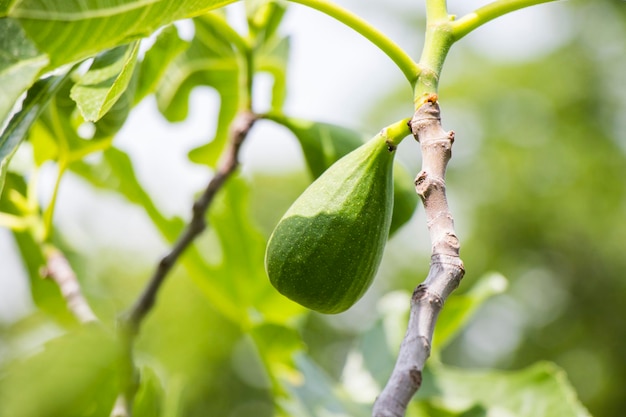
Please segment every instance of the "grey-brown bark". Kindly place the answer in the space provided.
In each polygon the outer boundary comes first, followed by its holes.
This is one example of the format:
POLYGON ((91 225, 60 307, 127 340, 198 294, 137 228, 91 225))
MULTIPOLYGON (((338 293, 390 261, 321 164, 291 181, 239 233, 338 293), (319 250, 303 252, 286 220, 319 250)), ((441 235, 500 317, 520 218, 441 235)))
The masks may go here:
POLYGON ((421 385, 424 365, 430 354, 432 339, 437 317, 447 297, 458 285, 465 272, 463 264, 459 256, 459 242, 454 230, 453 219, 448 207, 445 185, 445 172, 451 154, 454 132, 447 132, 441 127, 440 109, 434 96, 418 109, 410 123, 411 129, 422 150, 422 169, 415 179, 416 190, 422 200, 425 210, 429 232, 432 244, 432 252, 430 269, 427 278, 413 291, 408 327, 405 337, 401 345, 397 361, 387 384, 375 402, 372 415, 376 417, 404 417, 408 403, 421 385))
POLYGON ((74 271, 63 253, 59 250, 50 246, 45 249, 46 265, 41 272, 42 276, 51 279, 57 284, 69 310, 76 318, 82 324, 99 321, 83 295, 79 282, 74 271))

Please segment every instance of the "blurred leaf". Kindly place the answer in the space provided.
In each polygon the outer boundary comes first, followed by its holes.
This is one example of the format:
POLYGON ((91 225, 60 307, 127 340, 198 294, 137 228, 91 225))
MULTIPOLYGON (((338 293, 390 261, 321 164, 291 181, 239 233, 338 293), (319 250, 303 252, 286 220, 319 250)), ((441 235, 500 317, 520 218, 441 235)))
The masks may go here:
POLYGON ((430 381, 417 393, 416 400, 432 402, 447 411, 430 415, 431 417, 448 416, 450 412, 463 415, 509 415, 519 417, 542 417, 565 416, 590 417, 589 413, 579 402, 563 371, 552 363, 542 362, 520 371, 498 371, 490 370, 472 371, 431 364, 423 381, 430 381), (479 414, 480 408, 487 410, 487 414, 479 414))
POLYGON ((138 417, 159 417, 163 415, 163 404, 165 393, 158 376, 154 370, 148 367, 142 367, 140 371, 140 384, 133 406, 133 416, 138 417))
POLYGON ((271 111, 281 114, 287 93, 287 66, 290 54, 290 37, 288 37, 273 38, 267 43, 262 45, 255 56, 255 65, 257 71, 263 71, 271 74, 274 80, 272 88, 271 111))
POLYGON ((145 54, 144 58, 141 63, 140 67, 137 91, 134 102, 137 103, 145 97, 155 91, 171 62, 189 46, 189 42, 182 40, 178 35, 178 31, 174 25, 169 25, 162 30, 157 37, 154 44, 145 54))
MULTIPOLYGON (((319 122, 314 122, 293 118, 280 116, 271 119, 288 128, 296 137, 300 144, 309 170, 313 177, 317 178, 336 161, 364 143, 365 136, 353 130, 341 126, 319 122)), ((417 206, 418 198, 413 185, 413 180, 397 160, 394 164, 394 203, 390 235, 394 233, 411 218, 417 206)))
POLYGON ((329 377, 310 359, 304 354, 296 355, 296 361, 301 374, 300 380, 285 382, 286 388, 290 394, 290 398, 279 399, 279 405, 286 411, 288 415, 302 417, 363 417, 371 415, 369 407, 351 401, 338 385, 329 377))
POLYGON ((30 88, 22 105, 22 109, 13 116, 0 137, 0 194, 1 196, 9 163, 11 158, 26 135, 31 126, 46 106, 49 101, 61 88, 68 77, 69 73, 63 76, 53 76, 38 81, 30 88))
POLYGON ((112 337, 98 325, 81 327, 70 333, 48 342, 42 352, 23 360, 10 363, 0 379, 0 414, 13 417, 96 416, 109 415, 117 390, 116 362, 118 358, 118 349, 112 337))
POLYGON ((93 134, 85 138, 79 135, 79 130, 84 121, 78 113, 76 103, 71 99, 70 94, 74 85, 68 79, 56 92, 29 132, 28 137, 33 147, 35 163, 40 166, 48 160, 61 161, 68 163, 80 160, 92 153, 106 149, 110 146, 113 135, 122 127, 130 111, 130 104, 134 90, 135 83, 131 82, 129 86, 107 114, 96 123, 92 124, 93 134))
POLYGON ((225 24, 225 17, 212 13, 194 19, 195 36, 189 48, 177 57, 168 68, 156 92, 158 108, 169 121, 181 121, 187 117, 189 97, 192 90, 199 86, 208 86, 214 88, 219 93, 221 101, 217 124, 216 133, 212 141, 191 151, 189 157, 193 162, 214 166, 228 137, 229 127, 238 110, 239 102, 239 58, 229 41, 229 35, 221 32, 223 26, 212 23, 220 19, 225 24))
POLYGON ((266 0, 245 1, 246 13, 250 35, 253 39, 254 47, 254 61, 255 71, 268 72, 273 78, 271 105, 271 111, 281 114, 286 95, 286 74, 290 51, 290 40, 289 36, 284 37, 279 35, 277 31, 287 9, 286 3, 280 1, 266 0))
POLYGON ((211 232, 216 234, 221 248, 221 263, 215 265, 214 275, 207 278, 213 283, 220 282, 225 295, 227 294, 236 304, 261 314, 264 319, 278 323, 283 323, 304 311, 302 307, 279 294, 270 284, 265 272, 264 261, 266 241, 250 218, 249 185, 238 177, 231 178, 216 198, 209 213, 209 221, 211 232))
POLYGON ((415 211, 418 207, 419 198, 415 189, 414 176, 410 175, 406 169, 399 161, 395 161, 393 171, 394 199, 394 203, 389 235, 392 235, 412 218, 415 211))
MULTIPOLYGON (((75 319, 68 311, 65 300, 62 296, 57 285, 51 280, 42 278, 40 271, 45 266, 46 262, 41 246, 34 237, 30 229, 22 231, 15 231, 13 235, 26 270, 28 274, 31 297, 37 308, 52 316, 57 321, 66 325, 76 323, 75 319)), ((7 176, 7 186, 25 197, 27 187, 24 177, 10 172, 7 176)), ((19 215, 20 211, 8 197, 8 193, 4 193, 0 199, 0 211, 13 214, 19 215)))
POLYGON ((0 98, 0 126, 2 126, 16 103, 21 96, 35 81, 39 76, 40 70, 48 64, 48 59, 45 54, 41 53, 24 32, 18 21, 8 18, 0 18, 0 55, 0 98))
MULTIPOLYGON (((372 327, 361 335, 358 344, 358 348, 362 353, 365 367, 372 377, 380 387, 384 387, 395 364, 396 360, 396 352, 391 349, 388 332, 383 319, 376 321, 372 327)), ((396 349, 400 345, 392 347, 396 349)))
POLYGON ((256 38, 260 44, 265 44, 273 38, 282 20, 287 9, 286 5, 283 1, 267 0, 253 0, 245 2, 246 14, 249 28, 252 35, 256 38))
MULTIPOLYGON (((132 162, 128 155, 122 151, 112 147, 103 152, 103 158, 95 163, 89 163, 85 161, 77 161, 70 166, 71 170, 91 183, 95 187, 113 191, 123 196, 130 202, 143 208, 153 223, 169 244, 175 242, 185 227, 184 222, 179 218, 168 219, 163 215, 139 182, 134 172, 132 162)), ((245 301, 238 298, 236 286, 246 286, 246 280, 253 278, 254 274, 250 277, 241 274, 236 269, 241 268, 245 271, 252 271, 260 266, 263 272, 263 257, 260 264, 255 266, 247 260, 234 267, 235 271, 230 270, 231 261, 236 264, 237 260, 229 261, 227 266, 220 272, 219 268, 209 265, 206 260, 210 255, 203 255, 199 245, 195 244, 187 249, 181 259, 181 263, 201 291, 209 300, 213 308, 236 322, 240 321, 246 316, 245 309, 247 305, 245 301), (233 273, 242 278, 235 279, 227 273, 233 273)), ((233 245, 241 244, 246 245, 246 234, 240 236, 232 235, 228 238, 234 241, 233 245)), ((214 251, 221 253, 223 249, 211 247, 214 251)), ((236 256, 242 256, 235 248, 236 256)), ((258 270, 256 274, 258 283, 258 270)))
MULTIPOLYGON (((233 0, 209 0, 201 2, 193 0, 181 0, 174 3, 163 1, 110 0, 96 2, 73 2, 45 0, 16 0, 8 12, 9 16, 18 20, 23 29, 40 51, 49 55, 51 61, 47 69, 53 69, 65 64, 78 61, 94 55, 101 51, 116 47, 137 39, 148 36, 157 29, 178 20, 200 15, 209 11, 234 2, 233 0)), ((5 66, 0 66, 0 72, 5 70, 5 66)))
POLYGON ((505 291, 508 285, 506 278, 499 274, 495 273, 491 273, 481 277, 472 287, 468 292, 461 294, 452 294, 446 302, 438 318, 433 339, 433 354, 440 352, 467 324, 481 305, 490 298, 505 291))
POLYGON ((136 41, 128 44, 111 49, 97 56, 86 73, 76 82, 71 91, 71 97, 76 103, 85 120, 94 122, 102 118, 122 95, 128 86, 133 75, 140 43, 136 41))
POLYGON ((359 132, 340 126, 326 123, 308 121, 300 119, 284 117, 280 117, 275 120, 289 129, 296 137, 301 145, 308 168, 314 178, 318 177, 335 162, 343 156, 362 145, 367 138, 359 132))
MULTIPOLYGON (((269 371, 269 375, 273 380, 275 389, 279 387, 279 380, 284 379, 288 380, 298 378, 298 373, 294 359, 296 353, 303 350, 305 346, 300 336, 296 330, 288 327, 271 323, 263 323, 252 328, 250 333, 258 349, 262 359, 266 367, 269 371)), ((285 393, 281 390, 274 395, 281 395, 285 393)))
MULTIPOLYGON (((122 151, 112 147, 103 152, 103 158, 95 163, 89 163, 85 161, 77 161, 70 166, 71 170, 90 182, 93 186, 118 193, 123 196, 130 202, 143 208, 155 226, 166 240, 170 244, 176 241, 185 227, 185 223, 179 218, 168 219, 163 215, 139 182, 134 172, 132 162, 128 155, 122 151)), ((181 259, 181 263, 196 284, 208 298, 215 309, 235 322, 239 322, 245 315, 243 305, 237 297, 232 277, 220 274, 204 260, 211 257, 202 255, 199 245, 195 244, 187 248, 181 259)), ((238 285, 245 285, 243 277, 238 285)), ((220 248, 211 248, 220 253, 220 248)), ((244 268, 247 262, 243 262, 244 268)))
POLYGON ((158 209, 150 197, 140 184, 135 174, 132 162, 128 155, 119 149, 112 147, 103 152, 103 158, 95 163, 88 163, 84 161, 79 161, 72 164, 70 168, 76 173, 84 178, 96 187, 118 192, 131 202, 144 208, 146 212, 159 231, 163 234, 166 239, 171 242, 175 240, 182 229, 183 225, 181 219, 167 219, 158 209))

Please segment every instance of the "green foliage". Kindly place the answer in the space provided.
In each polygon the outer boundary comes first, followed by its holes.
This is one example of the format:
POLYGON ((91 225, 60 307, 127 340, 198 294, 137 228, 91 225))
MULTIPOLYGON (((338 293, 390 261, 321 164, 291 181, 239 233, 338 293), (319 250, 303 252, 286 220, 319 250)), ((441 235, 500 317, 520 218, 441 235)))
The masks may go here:
POLYGON ((468 371, 437 365, 431 366, 425 377, 428 382, 418 394, 418 399, 413 416, 444 417, 449 416, 484 416, 490 413, 528 417, 540 415, 551 416, 559 415, 577 417, 587 417, 591 415, 576 399, 575 394, 567 382, 563 371, 550 363, 541 362, 520 371, 468 371), (428 401, 418 401, 422 398, 428 398, 428 401))
POLYGON ((48 65, 48 59, 45 54, 40 53, 35 46, 25 35, 23 30, 17 21, 7 18, 0 18, 0 25, 0 50, 4 51, 0 58, 0 96, 4 97, 0 102, 0 120, 4 121, 7 117, 18 98, 37 80, 41 69, 48 65))
POLYGON ((11 158, 26 135, 32 125, 43 110, 48 102, 58 91, 65 82, 65 77, 61 76, 56 76, 43 79, 38 81, 30 88, 22 105, 22 109, 13 116, 0 135, 0 195, 2 194, 5 178, 11 158))
POLYGON ((174 21, 199 15, 233 2, 233 0, 216 0, 200 2, 190 0, 178 1, 176 5, 161 1, 109 0, 100 2, 86 3, 61 2, 44 0, 15 0, 4 14, 18 21, 24 33, 21 38, 26 42, 29 38, 37 49, 49 57, 50 63, 47 68, 53 69, 65 64, 84 59, 99 52, 149 35, 158 28, 174 21), (54 42, 49 38, 54 33, 54 42))
MULTIPOLYGON (((235 31, 231 15, 214 10, 234 1, 150 1, 108 0, 96 2, 20 0, 0 2, 0 119, 5 121, 0 141, 0 225, 11 229, 17 257, 22 261, 35 310, 10 322, 0 320, 0 416, 109 416, 123 376, 118 340, 111 332, 115 316, 131 304, 156 265, 157 254, 150 254, 147 262, 110 245, 78 248, 71 243, 72 228, 57 228, 54 214, 63 178, 80 179, 106 211, 106 197, 138 210, 166 245, 173 245, 187 222, 166 212, 140 173, 141 158, 152 158, 151 148, 138 155, 115 141, 137 104, 153 101, 168 122, 185 121, 192 92, 211 87, 220 97, 215 134, 188 153, 191 161, 214 169, 229 139, 229 129, 238 111, 251 109, 256 76, 269 73, 273 82, 264 118, 288 127, 301 148, 316 191, 332 172, 346 174, 340 158, 362 145, 363 136, 345 127, 289 117, 286 102, 292 40, 281 31, 288 8, 283 1, 250 0, 245 2, 246 33, 235 31), (41 278, 46 243, 64 248, 87 297, 103 322, 79 328, 55 282, 41 278), (189 41, 181 39, 173 22, 189 18, 195 32, 189 41), (18 148, 22 153, 19 164, 9 165, 18 148)), ((622 360, 624 271, 624 143, 619 133, 624 106, 622 48, 614 45, 626 31, 623 9, 605 0, 592 7, 574 3, 562 8, 578 34, 538 59, 513 63, 490 60, 471 49, 458 49, 439 91, 445 122, 458 133, 448 186, 462 230, 463 257, 469 273, 460 290, 447 300, 438 321, 422 387, 406 414, 411 417, 512 415, 540 417, 588 415, 559 366, 537 360, 553 360, 565 368, 586 404, 601 416, 621 412, 626 371, 622 360), (523 323, 518 349, 499 360, 471 341, 484 317, 501 322, 516 314, 523 323), (498 304, 509 303, 509 316, 486 316, 498 304), (466 369, 485 363, 518 370, 466 369)), ((411 290, 423 278, 414 273, 428 253, 417 253, 412 219, 417 201, 409 171, 396 163, 393 169, 392 257, 384 258, 373 291, 344 315, 321 316, 282 296, 270 284, 263 265, 269 231, 310 179, 303 172, 235 174, 219 191, 206 216, 208 231, 184 251, 135 341, 134 357, 139 383, 133 411, 135 416, 366 416, 391 371, 406 327, 411 290), (411 264, 408 273, 396 260, 411 264)), ((365 290, 340 288, 354 277, 341 269, 347 265, 369 270, 360 286, 368 286, 378 266, 389 223, 392 155, 383 149, 367 161, 385 168, 362 176, 384 187, 342 178, 359 190, 341 196, 337 209, 356 214, 355 204, 385 203, 371 211, 384 219, 351 218, 351 227, 339 227, 337 222, 313 226, 327 240, 317 246, 324 259, 297 271, 296 277, 329 294, 319 296, 304 288, 314 308, 334 312, 348 308, 365 290), (377 265, 367 265, 356 255, 364 255, 377 265)), ((406 114, 407 91, 378 99, 364 129, 374 131, 406 114)), ((381 34, 354 21, 346 11, 335 16, 373 38, 407 75, 415 64, 381 34)), ((290 228, 281 261, 292 261, 296 243, 310 238, 300 226, 290 228)), ((337 201, 309 196, 301 212, 337 201)), ((405 27, 411 36, 418 25, 405 27)))
POLYGON ((97 416, 106 415, 110 411, 117 392, 116 364, 119 352, 112 335, 97 326, 88 326, 76 330, 49 342, 43 351, 31 357, 15 363, 4 370, 0 385, 0 414, 21 417, 30 417, 47 415, 84 416, 97 416))

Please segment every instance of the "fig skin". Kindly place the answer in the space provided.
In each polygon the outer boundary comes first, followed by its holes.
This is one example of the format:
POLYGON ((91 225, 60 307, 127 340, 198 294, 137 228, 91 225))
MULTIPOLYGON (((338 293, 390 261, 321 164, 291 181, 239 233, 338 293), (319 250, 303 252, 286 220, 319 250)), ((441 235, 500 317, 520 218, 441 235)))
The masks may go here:
MULTIPOLYGON (((317 178, 335 162, 363 144, 366 138, 357 131, 333 124, 320 122, 313 122, 301 119, 288 117, 282 117, 275 120, 289 129, 296 137, 302 149, 307 167, 313 178, 317 178)), ((397 160, 394 165, 394 204, 389 235, 390 237, 411 219, 418 205, 419 198, 414 188, 413 178, 397 160)))
POLYGON ((396 148, 388 145, 383 136, 379 135, 337 161, 306 189, 287 211, 274 230, 269 240, 266 252, 265 265, 271 283, 282 294, 303 306, 322 313, 333 314, 345 311, 361 298, 371 284, 378 269, 390 228, 393 205, 393 162, 396 148))

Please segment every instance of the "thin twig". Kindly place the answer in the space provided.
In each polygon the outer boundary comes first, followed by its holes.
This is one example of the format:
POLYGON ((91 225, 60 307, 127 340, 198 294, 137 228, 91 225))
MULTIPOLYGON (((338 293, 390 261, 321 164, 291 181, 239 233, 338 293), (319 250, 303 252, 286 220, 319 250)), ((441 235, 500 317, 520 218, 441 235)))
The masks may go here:
POLYGON ((193 205, 192 218, 189 223, 168 254, 162 258, 144 290, 127 314, 124 319, 129 330, 134 333, 138 331, 142 321, 155 303, 157 294, 168 273, 184 251, 206 228, 205 214, 215 196, 227 179, 237 168, 239 164, 238 156, 240 147, 252 126, 257 119, 256 115, 250 112, 241 112, 235 119, 231 125, 230 142, 219 163, 217 171, 208 184, 203 193, 193 205))
POLYGON ((232 123, 230 129, 229 142, 220 159, 217 170, 200 197, 195 201, 192 211, 192 218, 169 252, 159 261, 158 265, 143 291, 133 305, 120 319, 120 331, 125 347, 124 365, 127 376, 122 391, 118 396, 110 417, 131 417, 133 399, 139 384, 139 376, 133 360, 133 344, 144 319, 154 306, 157 295, 169 272, 183 253, 207 227, 205 217, 206 213, 216 194, 239 165, 239 150, 258 116, 248 110, 239 113, 232 123))
POLYGON ((75 273, 68 261, 62 252, 56 248, 49 246, 44 249, 46 260, 46 265, 41 272, 42 276, 53 280, 59 288, 68 308, 80 323, 98 322, 98 319, 89 305, 82 293, 81 288, 75 273))
POLYGON ((425 210, 432 246, 431 264, 427 279, 415 289, 412 297, 410 314, 407 332, 401 346, 396 364, 387 384, 375 402, 372 415, 376 417, 404 417, 409 401, 421 386, 423 366, 430 354, 432 338, 437 317, 447 297, 459 284, 465 272, 463 264, 459 256, 459 242, 454 230, 453 220, 448 207, 445 190, 445 173, 447 164, 451 157, 451 150, 455 132, 445 132, 441 126, 440 111, 435 95, 418 109, 410 123, 413 134, 421 146, 423 158, 423 166, 415 181, 416 189, 422 200, 425 210))

